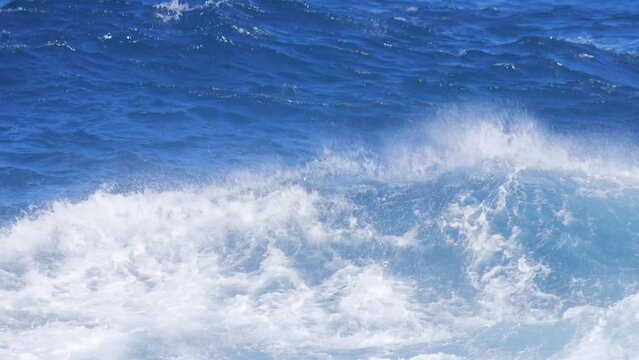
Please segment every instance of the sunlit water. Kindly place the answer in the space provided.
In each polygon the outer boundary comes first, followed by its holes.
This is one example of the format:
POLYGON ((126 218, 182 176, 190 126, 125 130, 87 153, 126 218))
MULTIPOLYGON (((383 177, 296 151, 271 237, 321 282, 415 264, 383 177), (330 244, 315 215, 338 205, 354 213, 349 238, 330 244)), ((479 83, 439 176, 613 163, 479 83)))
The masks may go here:
POLYGON ((388 359, 439 360, 482 359, 633 359, 639 357, 639 143, 639 6, 632 1, 610 2, 568 1, 507 4, 496 1, 411 2, 407 1, 169 1, 0 1, 0 259, 0 359, 388 359))

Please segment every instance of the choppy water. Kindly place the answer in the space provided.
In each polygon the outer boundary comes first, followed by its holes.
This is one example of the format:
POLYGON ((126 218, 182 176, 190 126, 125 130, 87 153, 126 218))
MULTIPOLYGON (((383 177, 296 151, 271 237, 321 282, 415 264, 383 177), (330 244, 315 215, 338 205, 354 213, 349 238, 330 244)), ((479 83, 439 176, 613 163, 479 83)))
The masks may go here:
POLYGON ((551 1, 504 3, 497 1, 314 1, 17 1, 0 3, 0 359, 385 359, 442 360, 479 359, 631 359, 639 357, 639 8, 634 2, 551 1))

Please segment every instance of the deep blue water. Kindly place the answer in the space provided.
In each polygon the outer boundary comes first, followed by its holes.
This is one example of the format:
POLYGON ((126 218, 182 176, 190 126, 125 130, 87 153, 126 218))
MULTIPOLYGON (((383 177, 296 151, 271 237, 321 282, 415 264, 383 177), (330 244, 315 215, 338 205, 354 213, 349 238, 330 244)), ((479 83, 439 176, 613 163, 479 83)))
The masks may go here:
POLYGON ((0 2, 0 358, 43 359, 377 358, 426 360, 493 359, 631 359, 639 357, 639 35, 639 4, 633 1, 257 1, 14 1, 0 2))

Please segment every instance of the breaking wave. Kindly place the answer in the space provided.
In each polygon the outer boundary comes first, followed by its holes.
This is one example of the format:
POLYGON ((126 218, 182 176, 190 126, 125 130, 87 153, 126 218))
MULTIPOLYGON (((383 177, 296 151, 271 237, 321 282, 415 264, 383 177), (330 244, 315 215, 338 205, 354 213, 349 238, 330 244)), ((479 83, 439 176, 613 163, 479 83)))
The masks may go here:
POLYGON ((45 209, 18 219, 0 234, 0 356, 8 358, 186 358, 302 358, 509 359, 624 359, 639 353, 639 295, 637 287, 638 211, 637 168, 632 144, 609 143, 591 134, 565 136, 553 133, 525 113, 453 108, 442 113, 438 119, 389 137, 381 150, 332 151, 300 168, 271 168, 230 174, 227 179, 201 186, 170 190, 117 193, 102 189, 80 202, 57 201, 45 209))

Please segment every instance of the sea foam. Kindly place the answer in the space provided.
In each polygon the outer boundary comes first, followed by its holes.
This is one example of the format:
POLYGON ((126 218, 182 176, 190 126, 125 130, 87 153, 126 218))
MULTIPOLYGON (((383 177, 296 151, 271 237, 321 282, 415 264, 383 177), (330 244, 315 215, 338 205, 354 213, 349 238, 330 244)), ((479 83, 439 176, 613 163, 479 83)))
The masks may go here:
POLYGON ((599 188, 619 187, 626 199, 635 198, 633 164, 622 159, 607 161, 618 150, 603 147, 605 152, 589 156, 586 140, 553 135, 530 118, 510 119, 500 115, 463 122, 451 111, 446 117, 395 137, 376 153, 367 149, 341 154, 331 153, 300 168, 230 175, 228 180, 191 189, 114 193, 102 189, 80 202, 59 201, 4 228, 0 237, 0 355, 10 358, 280 358, 382 358, 445 359, 506 359, 524 351, 533 359, 622 358, 638 353, 636 315, 636 292, 630 269, 609 282, 607 261, 619 261, 598 250, 611 240, 630 251, 636 228, 627 222, 637 211, 612 193, 595 194, 578 190, 593 180, 599 188), (570 264, 575 253, 596 263, 588 270, 570 264))

